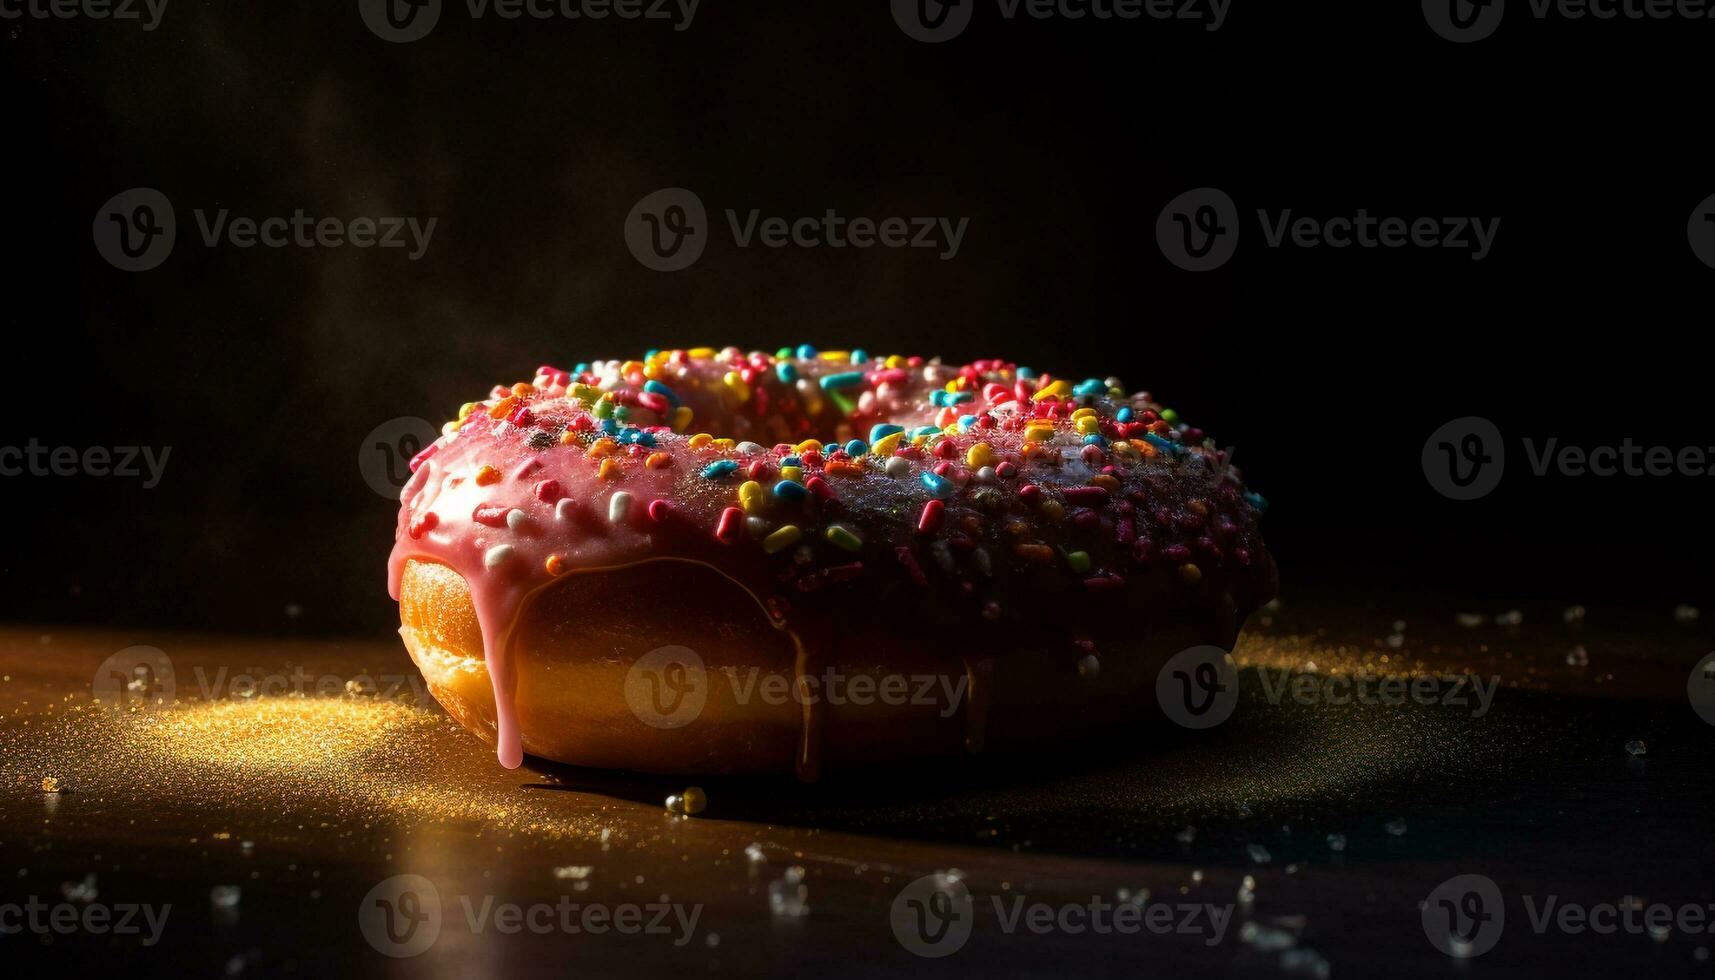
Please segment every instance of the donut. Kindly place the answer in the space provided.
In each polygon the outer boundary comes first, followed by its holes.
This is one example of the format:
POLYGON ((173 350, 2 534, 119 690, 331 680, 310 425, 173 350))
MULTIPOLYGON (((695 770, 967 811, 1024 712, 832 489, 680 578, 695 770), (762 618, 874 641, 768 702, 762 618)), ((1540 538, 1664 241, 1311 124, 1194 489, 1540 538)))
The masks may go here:
POLYGON ((1201 644, 1230 649, 1245 618, 1275 595, 1277 570, 1257 531, 1264 500, 1246 489, 1226 450, 1144 392, 1127 392, 1117 378, 1065 379, 996 359, 966 363, 798 347, 772 353, 710 348, 652 351, 640 358, 545 367, 462 408, 409 464, 388 572, 406 647, 437 700, 464 726, 495 745, 500 764, 517 768, 525 754, 567 764, 648 772, 820 776, 825 772, 952 764, 976 754, 1019 759, 1134 730, 1152 708, 1157 671, 1171 654, 1201 644))

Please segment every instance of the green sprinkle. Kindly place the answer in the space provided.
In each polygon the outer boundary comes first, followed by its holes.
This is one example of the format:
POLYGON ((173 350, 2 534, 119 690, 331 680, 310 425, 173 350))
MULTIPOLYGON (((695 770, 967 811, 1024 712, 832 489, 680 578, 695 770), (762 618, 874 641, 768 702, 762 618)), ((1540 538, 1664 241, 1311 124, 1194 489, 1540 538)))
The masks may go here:
POLYGON ((861 539, 849 529, 841 525, 833 524, 826 529, 825 536, 830 543, 846 551, 856 551, 861 547, 862 543, 861 539))
POLYGON ((1067 562, 1072 571, 1083 574, 1089 570, 1091 563, 1089 555, 1083 551, 1074 551, 1066 555, 1067 562))

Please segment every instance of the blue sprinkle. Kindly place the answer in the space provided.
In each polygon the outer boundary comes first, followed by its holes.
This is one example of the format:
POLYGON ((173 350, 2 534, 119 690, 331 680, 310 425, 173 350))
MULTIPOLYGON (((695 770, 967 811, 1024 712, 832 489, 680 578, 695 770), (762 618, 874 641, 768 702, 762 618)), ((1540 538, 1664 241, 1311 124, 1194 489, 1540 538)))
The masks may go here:
POLYGON ((1074 387, 1074 395, 1082 397, 1106 394, 1107 385, 1099 379, 1089 379, 1074 387))
POLYGON ((794 455, 789 455, 782 458, 780 462, 781 466, 802 466, 802 460, 800 456, 794 455))
POLYGON ((1020 379, 1033 380, 1038 377, 1038 373, 1033 369, 1021 366, 1017 370, 1017 375, 1020 379))
POLYGON ((580 362, 575 365, 572 373, 575 375, 581 375, 587 373, 589 369, 589 366, 587 362, 580 362))
POLYGON ((800 346, 796 350, 796 354, 798 358, 807 360, 816 358, 817 350, 811 345, 805 344, 800 346))
POLYGON ((1184 447, 1153 433, 1145 432, 1144 439, 1152 445, 1176 455, 1187 452, 1184 447))
POLYGON ((921 477, 921 482, 931 495, 939 499, 947 499, 954 495, 956 488, 952 482, 930 471, 924 471, 921 477))
POLYGON ((824 390, 834 390, 850 388, 861 385, 865 377, 864 372, 856 371, 826 375, 818 382, 824 390))
POLYGON ((677 407, 680 403, 678 396, 671 388, 656 380, 648 380, 644 386, 644 390, 663 396, 671 406, 677 407))
POLYGON ((1116 421, 1123 423, 1129 423, 1133 417, 1133 412, 1131 408, 1127 407, 1121 407, 1115 414, 1116 421))
POLYGON ((870 359, 870 355, 862 348, 851 350, 850 358, 851 364, 862 364, 867 363, 870 359))
POLYGON ((736 461, 728 459, 721 459, 710 463, 703 471, 702 475, 709 479, 719 479, 737 470, 739 465, 736 461))
POLYGON ((961 416, 959 423, 962 431, 969 431, 977 426, 977 416, 973 415, 961 416))
POLYGON ((798 482, 789 480, 783 480, 776 483, 772 489, 775 496, 784 500, 793 501, 802 500, 808 493, 807 488, 798 482))
POLYGON ((791 362, 785 361, 781 361, 776 364, 776 374, 781 382, 789 384, 795 382, 799 376, 796 368, 791 362))
POLYGON ((910 435, 913 440, 919 437, 937 434, 942 431, 939 427, 933 426, 920 426, 911 430, 910 435))
POLYGON ((899 433, 904 431, 903 426, 892 424, 877 424, 872 427, 869 434, 869 440, 871 444, 878 442, 883 438, 894 433, 899 433))
POLYGON ((846 443, 844 448, 848 454, 855 457, 865 454, 868 450, 868 444, 862 440, 854 439, 846 443))
POLYGON ((653 434, 644 430, 633 428, 625 431, 621 436, 622 441, 648 447, 656 446, 656 440, 653 434))
POLYGON ((649 360, 654 358, 659 353, 659 349, 650 349, 645 352, 644 360, 649 360))
POLYGON ((1248 491, 1243 495, 1245 499, 1260 511, 1266 511, 1269 505, 1265 498, 1253 491, 1248 491))
POLYGON ((1099 434, 1092 433, 1083 437, 1083 444, 1088 445, 1106 446, 1108 442, 1104 437, 1099 434))
POLYGON ((618 421, 610 418, 600 420, 600 426, 604 433, 610 435, 617 435, 620 431, 620 427, 618 421))

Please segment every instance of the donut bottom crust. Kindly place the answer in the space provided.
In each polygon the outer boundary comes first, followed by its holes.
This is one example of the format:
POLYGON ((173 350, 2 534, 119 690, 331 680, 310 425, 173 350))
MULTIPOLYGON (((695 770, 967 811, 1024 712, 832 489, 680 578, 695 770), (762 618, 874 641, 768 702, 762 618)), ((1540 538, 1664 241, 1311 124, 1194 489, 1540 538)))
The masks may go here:
MULTIPOLYGON (((664 774, 792 775, 813 779, 853 771, 959 765, 979 755, 1010 760, 1046 756, 1107 738, 1134 739, 1164 719, 1154 697, 1157 672, 1170 656, 1194 645, 1213 644, 1230 650, 1238 628, 1232 617, 1187 615, 1152 624, 1124 642, 1102 641, 1098 675, 1081 676, 1071 634, 1049 624, 1011 649, 972 655, 929 642, 934 631, 882 627, 861 616, 822 632, 810 650, 772 623, 750 594, 708 566, 665 558, 619 569, 578 573, 557 581, 526 601, 512 635, 516 707, 525 753, 569 765, 664 774), (685 648, 701 661, 701 670, 684 668, 685 648)), ((467 581, 447 565, 408 560, 400 587, 401 636, 434 697, 462 725, 492 745, 496 739, 496 710, 476 614, 467 581)))

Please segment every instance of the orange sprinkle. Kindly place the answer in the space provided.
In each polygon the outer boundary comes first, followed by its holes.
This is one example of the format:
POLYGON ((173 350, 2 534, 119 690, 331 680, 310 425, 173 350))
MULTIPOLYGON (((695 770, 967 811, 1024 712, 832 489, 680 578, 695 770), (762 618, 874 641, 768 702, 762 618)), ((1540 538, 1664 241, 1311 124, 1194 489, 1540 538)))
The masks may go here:
POLYGON ((596 440, 588 449, 586 455, 590 458, 609 456, 618 451, 618 444, 611 438, 604 437, 596 440))
POLYGON ((519 399, 516 395, 505 398, 489 409, 488 413, 491 418, 498 419, 505 419, 519 403, 519 399))
POLYGON ((672 460, 670 455, 664 452, 656 452, 649 455, 645 460, 645 464, 648 468, 659 469, 667 467, 671 465, 672 460))
POLYGON ((566 569, 566 562, 563 556, 556 554, 552 554, 546 559, 545 566, 547 572, 551 575, 557 576, 563 574, 566 569))
POLYGON ((823 468, 830 475, 840 475, 861 476, 863 472, 863 465, 850 461, 828 461, 823 468))
POLYGON ((1120 484, 1118 480, 1109 474, 1099 474, 1091 478, 1089 482, 1093 485, 1100 486, 1108 490, 1111 494, 1118 495, 1120 488, 1120 484))
POLYGON ((520 382, 513 385, 512 390, 514 395, 521 398, 530 394, 535 391, 534 387, 530 384, 525 382, 520 382))
POLYGON ((484 464, 476 473, 475 480, 478 485, 484 486, 491 485, 500 481, 502 477, 500 470, 493 466, 484 464))
POLYGON ((598 473, 598 477, 602 479, 618 479, 621 475, 621 470, 618 461, 611 457, 602 460, 598 473))
POLYGON ((1028 560, 1039 562, 1052 562, 1054 558, 1054 550, 1046 545, 1038 543, 1022 543, 1015 546, 1015 553, 1019 556, 1028 560))

